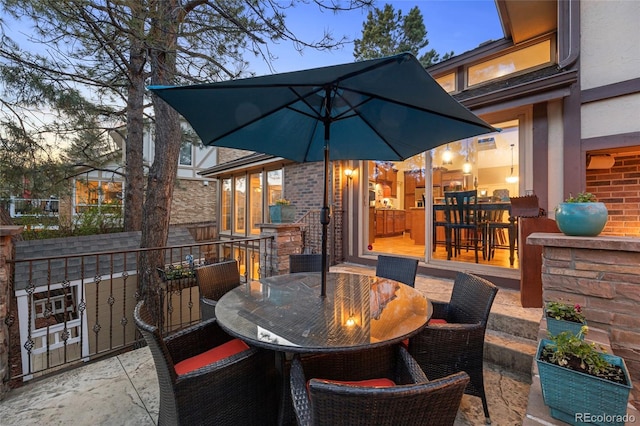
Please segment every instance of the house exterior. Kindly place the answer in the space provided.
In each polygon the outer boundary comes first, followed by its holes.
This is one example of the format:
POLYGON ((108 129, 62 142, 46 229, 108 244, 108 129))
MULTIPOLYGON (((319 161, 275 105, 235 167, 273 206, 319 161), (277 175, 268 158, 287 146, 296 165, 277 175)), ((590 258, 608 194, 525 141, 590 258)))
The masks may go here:
MULTIPOLYGON (((185 142, 181 147, 176 181, 172 200, 170 225, 204 222, 214 221, 215 201, 208 179, 198 173, 217 164, 218 148, 193 145, 185 142)), ((70 196, 61 198, 59 204, 60 220, 70 224, 75 215, 84 209, 97 206, 108 209, 121 209, 124 197, 124 165, 126 161, 125 149, 126 139, 120 132, 115 131, 110 134, 119 151, 117 159, 97 170, 89 169, 70 180, 70 196)), ((155 153, 154 133, 147 127, 143 136, 143 158, 145 169, 152 164, 155 153)))
MULTIPOLYGON (((518 288, 521 276, 520 257, 513 261, 476 262, 462 256, 448 260, 442 256, 442 230, 433 225, 438 218, 437 208, 445 190, 477 189, 478 195, 499 201, 532 193, 538 197, 539 206, 553 219, 555 206, 571 194, 586 191, 594 193, 610 209, 605 235, 640 236, 640 54, 636 25, 640 18, 640 3, 621 1, 602 2, 571 0, 545 2, 497 0, 496 4, 506 38, 488 43, 433 66, 427 70, 448 93, 501 132, 453 142, 402 162, 345 161, 332 163, 330 194, 334 243, 331 259, 372 264, 381 252, 420 258, 420 271, 436 276, 451 276, 460 269, 488 276, 501 285, 518 288)), ((287 198, 296 208, 299 221, 321 207, 323 170, 321 163, 296 164, 281 158, 257 154, 220 160, 219 165, 203 171, 202 175, 216 180, 219 234, 233 236, 260 233, 258 223, 269 222, 268 205, 278 198, 287 198)), ((525 241, 518 241, 514 249, 518 250, 525 241)), ((505 259, 505 250, 496 250, 505 259)))

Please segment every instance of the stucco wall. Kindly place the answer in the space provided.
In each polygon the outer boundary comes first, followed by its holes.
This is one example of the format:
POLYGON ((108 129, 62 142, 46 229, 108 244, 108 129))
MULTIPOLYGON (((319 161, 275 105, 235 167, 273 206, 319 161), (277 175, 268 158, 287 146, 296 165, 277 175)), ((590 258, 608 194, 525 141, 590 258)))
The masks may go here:
POLYGON ((583 90, 640 77, 640 55, 638 29, 638 22, 640 22, 640 1, 602 1, 584 0, 580 3, 580 15, 581 25, 580 44, 581 86, 583 90))

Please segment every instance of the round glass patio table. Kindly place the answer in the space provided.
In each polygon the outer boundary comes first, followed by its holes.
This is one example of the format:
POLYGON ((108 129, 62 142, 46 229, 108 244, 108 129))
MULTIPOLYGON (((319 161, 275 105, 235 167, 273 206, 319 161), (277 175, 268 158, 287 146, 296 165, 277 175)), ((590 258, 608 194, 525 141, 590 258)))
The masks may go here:
POLYGON ((342 273, 327 273, 327 296, 320 297, 321 273, 297 273, 270 277, 248 282, 225 294, 218 302, 215 309, 216 318, 221 327, 230 334, 256 346, 289 353, 320 353, 359 350, 397 343, 419 332, 426 324, 432 313, 432 305, 424 295, 414 288, 393 280, 365 275, 342 273))

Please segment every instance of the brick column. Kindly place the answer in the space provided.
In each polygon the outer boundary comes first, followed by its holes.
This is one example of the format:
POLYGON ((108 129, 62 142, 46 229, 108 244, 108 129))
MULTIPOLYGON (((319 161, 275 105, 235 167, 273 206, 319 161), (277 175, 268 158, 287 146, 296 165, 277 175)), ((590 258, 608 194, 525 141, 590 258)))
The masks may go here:
POLYGON ((0 226, 0 379, 0 401, 3 400, 9 390, 8 383, 10 376, 9 353, 9 331, 6 320, 10 313, 11 291, 11 282, 12 266, 7 261, 13 259, 14 255, 14 251, 13 236, 21 233, 23 228, 20 226, 0 226))
POLYGON ((544 301, 562 299, 582 306, 589 326, 606 331, 609 335, 612 351, 617 355, 624 358, 634 384, 634 394, 640 386, 640 317, 637 312, 640 301, 640 238, 632 237, 603 236, 591 237, 570 237, 563 234, 533 233, 527 239, 528 244, 543 246, 542 257, 542 284, 544 301))
POLYGON ((261 237, 274 236, 274 244, 267 247, 266 264, 273 268, 270 275, 279 275, 289 273, 289 255, 302 253, 303 243, 303 229, 306 225, 299 223, 287 223, 283 224, 260 224, 261 233, 261 237))

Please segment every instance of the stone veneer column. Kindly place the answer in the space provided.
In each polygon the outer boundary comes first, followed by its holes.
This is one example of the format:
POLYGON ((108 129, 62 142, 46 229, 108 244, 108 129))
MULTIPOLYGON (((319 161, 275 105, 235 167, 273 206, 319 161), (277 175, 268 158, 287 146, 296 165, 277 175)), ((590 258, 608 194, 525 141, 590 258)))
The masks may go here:
POLYGON ((572 237, 554 233, 533 233, 527 239, 527 244, 543 245, 542 260, 542 279, 543 301, 562 299, 582 306, 589 326, 604 330, 609 334, 612 350, 615 354, 624 358, 636 389, 640 386, 640 317, 637 313, 640 305, 640 238, 608 236, 588 237, 572 237))
POLYGON ((284 224, 259 224, 261 231, 261 237, 274 236, 274 245, 267 245, 267 249, 266 264, 272 266, 273 270, 267 273, 267 275, 279 275, 289 273, 289 255, 302 253, 303 245, 303 228, 307 225, 299 223, 286 223, 284 224))
POLYGON ((10 311, 11 293, 12 289, 10 284, 10 280, 12 272, 12 267, 7 261, 13 259, 14 255, 14 247, 12 237, 21 233, 23 228, 20 226, 0 226, 0 380, 0 401, 4 399, 9 390, 8 383, 10 376, 9 353, 9 330, 6 321, 10 311))

